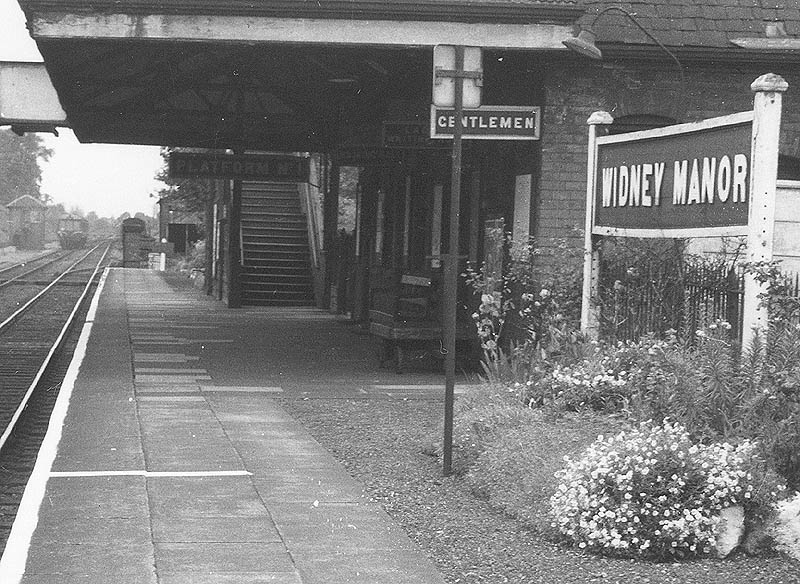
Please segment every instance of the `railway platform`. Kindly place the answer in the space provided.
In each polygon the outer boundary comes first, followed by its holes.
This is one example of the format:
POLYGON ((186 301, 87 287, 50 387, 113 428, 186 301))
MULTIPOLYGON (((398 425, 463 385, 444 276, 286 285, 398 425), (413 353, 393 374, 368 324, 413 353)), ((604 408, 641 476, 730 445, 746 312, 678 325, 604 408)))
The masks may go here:
POLYGON ((318 309, 268 308, 230 310, 187 285, 179 285, 160 273, 137 269, 109 269, 91 309, 0 565, 0 582, 7 584, 219 584, 224 583, 323 584, 443 584, 431 561, 366 493, 362 487, 278 404, 277 395, 380 398, 441 392, 442 376, 415 372, 400 376, 378 368, 371 338, 318 309))

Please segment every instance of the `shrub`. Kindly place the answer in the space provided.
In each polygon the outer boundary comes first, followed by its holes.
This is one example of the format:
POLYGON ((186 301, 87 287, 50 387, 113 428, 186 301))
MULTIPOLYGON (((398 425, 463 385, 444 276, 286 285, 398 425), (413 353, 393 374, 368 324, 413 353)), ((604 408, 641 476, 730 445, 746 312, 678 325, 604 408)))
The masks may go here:
POLYGON ((628 396, 627 372, 615 362, 614 355, 597 350, 592 355, 574 364, 556 364, 547 374, 540 376, 536 382, 529 380, 527 396, 529 404, 541 407, 553 408, 557 410, 570 411, 590 410, 615 412, 621 409, 628 396))
POLYGON ((773 327, 765 340, 757 337, 742 357, 738 347, 730 337, 730 324, 719 320, 696 332, 694 347, 682 342, 672 333, 662 340, 649 335, 637 341, 598 346, 592 354, 573 365, 544 368, 526 382, 525 402, 530 405, 564 411, 594 410, 620 414, 633 421, 670 419, 684 426, 693 437, 705 441, 736 439, 752 439, 758 443, 760 456, 785 479, 791 488, 800 490, 800 342, 800 329, 794 326, 773 327))
POLYGON ((203 269, 205 266, 205 241, 203 240, 198 241, 188 250, 186 255, 180 261, 178 267, 179 271, 190 271, 194 269, 203 269))
POLYGON ((527 397, 531 404, 569 411, 588 409, 622 414, 635 421, 673 419, 681 422, 693 429, 704 424, 705 417, 698 389, 701 385, 696 363, 688 348, 678 341, 673 333, 665 339, 658 339, 651 335, 644 337, 638 342, 619 342, 613 346, 597 345, 592 353, 570 366, 555 366, 548 373, 529 379, 527 397))
POLYGON ((498 261, 483 263, 480 267, 468 266, 463 276, 479 302, 472 316, 484 354, 483 364, 486 375, 493 382, 523 382, 536 366, 546 360, 563 361, 583 355, 586 341, 578 331, 580 315, 581 264, 579 253, 565 242, 558 242, 551 248, 549 261, 541 261, 542 251, 531 242, 521 243, 515 241, 501 230, 495 229, 488 234, 493 246, 509 250, 509 259, 503 270, 498 261))
POLYGON ((582 548, 613 555, 664 558, 709 553, 715 544, 717 515, 725 506, 742 505, 747 516, 761 515, 774 504, 780 487, 779 481, 758 462, 753 443, 745 441, 735 447, 727 443, 694 444, 683 426, 666 422, 660 425, 646 422, 633 431, 606 438, 600 435, 579 460, 567 460, 567 467, 556 474, 561 482, 551 500, 553 524, 564 536, 582 548))

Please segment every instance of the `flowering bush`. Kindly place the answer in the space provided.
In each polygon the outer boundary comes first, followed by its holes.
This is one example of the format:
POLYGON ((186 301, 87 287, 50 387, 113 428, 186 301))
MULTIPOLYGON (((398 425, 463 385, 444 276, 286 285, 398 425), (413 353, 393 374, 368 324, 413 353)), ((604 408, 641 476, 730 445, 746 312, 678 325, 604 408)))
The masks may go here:
POLYGON ((780 489, 779 483, 757 463, 754 445, 746 441, 735 447, 727 443, 706 445, 694 444, 682 426, 665 422, 659 426, 647 421, 633 431, 605 438, 600 435, 579 460, 566 459, 567 466, 556 474, 561 483, 551 499, 553 526, 581 548, 617 555, 661 558, 709 553, 714 546, 719 512, 726 507, 740 504, 750 516, 774 504, 780 489))
POLYGON ((594 410, 617 411, 626 399, 628 390, 627 372, 616 363, 613 355, 597 351, 583 360, 573 364, 555 364, 552 370, 535 381, 529 379, 528 388, 528 405, 554 407, 558 410, 577 411, 588 409, 594 410))
POLYGON ((578 331, 580 308, 580 286, 581 266, 579 254, 564 242, 553 241, 549 249, 551 262, 542 262, 543 250, 528 242, 515 241, 499 229, 495 229, 486 235, 492 246, 508 250, 509 259, 505 265, 495 260, 477 267, 469 265, 462 276, 480 301, 472 315, 484 354, 484 370, 492 381, 525 381, 526 374, 544 359, 556 359, 582 352, 583 337, 578 331))

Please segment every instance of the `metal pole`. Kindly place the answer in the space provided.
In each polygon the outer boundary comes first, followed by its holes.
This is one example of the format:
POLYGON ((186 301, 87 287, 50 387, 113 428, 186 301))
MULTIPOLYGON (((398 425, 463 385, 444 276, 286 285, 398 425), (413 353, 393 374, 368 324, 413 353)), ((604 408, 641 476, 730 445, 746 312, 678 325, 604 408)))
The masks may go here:
MULTIPOLYGON (((445 398, 443 456, 443 476, 449 476, 452 472, 453 411, 454 401, 457 291, 458 273, 461 178, 462 152, 463 77, 454 76, 455 87, 454 108, 456 121, 453 133, 449 228, 449 244, 444 266, 443 297, 443 336, 445 353, 445 398)), ((456 76, 464 71, 464 46, 455 46, 456 76)))

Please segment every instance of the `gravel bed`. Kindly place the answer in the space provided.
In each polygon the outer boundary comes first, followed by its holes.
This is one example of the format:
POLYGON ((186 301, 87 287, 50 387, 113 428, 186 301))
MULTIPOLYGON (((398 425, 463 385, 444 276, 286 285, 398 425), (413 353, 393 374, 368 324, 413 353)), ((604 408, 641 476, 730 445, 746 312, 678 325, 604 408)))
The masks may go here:
POLYGON ((422 453, 423 446, 439 433, 443 405, 437 401, 381 399, 283 399, 281 404, 365 486, 368 492, 433 560, 448 583, 564 583, 736 584, 741 583, 795 584, 800 582, 800 563, 782 556, 755 558, 737 554, 725 560, 709 559, 659 563, 601 558, 566 547, 490 507, 488 503, 475 497, 458 478, 443 478, 438 460, 422 453))

